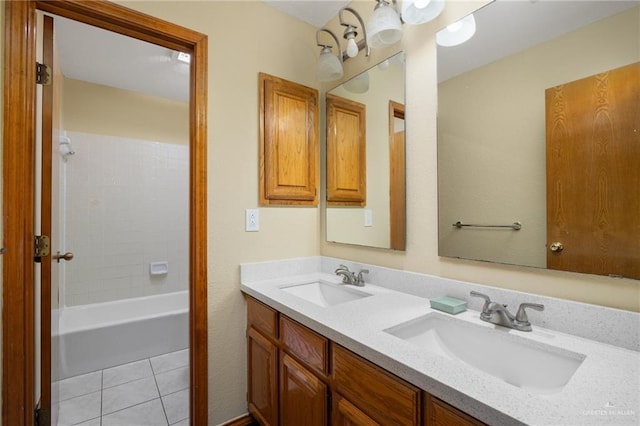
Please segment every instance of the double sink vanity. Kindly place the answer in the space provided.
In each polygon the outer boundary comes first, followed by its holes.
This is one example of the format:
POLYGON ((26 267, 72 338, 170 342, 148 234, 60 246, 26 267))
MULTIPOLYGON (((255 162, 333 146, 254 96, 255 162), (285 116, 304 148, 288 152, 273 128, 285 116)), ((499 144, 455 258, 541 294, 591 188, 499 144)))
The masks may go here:
POLYGON ((248 329, 249 403, 251 413, 264 424, 291 424, 304 419, 305 424, 487 424, 494 425, 535 424, 546 425, 637 424, 640 420, 640 354, 638 350, 638 314, 412 273, 367 265, 349 265, 355 273, 364 267, 370 269, 363 286, 345 285, 335 272, 344 261, 323 257, 241 265, 242 289, 248 300, 248 329), (483 293, 500 302, 543 302, 544 312, 531 312, 532 331, 521 331, 480 320, 484 300, 469 296, 471 291, 483 293), (455 316, 430 308, 429 299, 446 295, 467 300, 470 309, 455 316), (595 327, 617 329, 627 347, 614 346, 618 341, 607 341, 606 335, 589 334, 595 327))

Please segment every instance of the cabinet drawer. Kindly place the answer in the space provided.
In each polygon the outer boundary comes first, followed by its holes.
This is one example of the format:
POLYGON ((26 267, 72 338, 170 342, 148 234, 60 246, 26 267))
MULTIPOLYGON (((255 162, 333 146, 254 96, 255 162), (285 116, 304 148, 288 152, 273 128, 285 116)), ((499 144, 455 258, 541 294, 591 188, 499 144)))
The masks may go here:
POLYGON ((481 422, 461 411, 424 392, 425 414, 424 426, 487 426, 481 422))
POLYGON ((278 314, 275 310, 265 305, 252 297, 248 296, 247 299, 247 326, 248 328, 252 327, 264 334, 264 335, 274 339, 278 339, 278 321, 277 323, 278 314))
POLYGON ((420 390, 345 349, 333 343, 332 348, 332 368, 334 389, 352 402, 369 417, 382 425, 418 425, 420 420, 420 390))
POLYGON ((283 347, 290 353, 306 364, 307 367, 324 376, 328 375, 328 352, 329 344, 327 339, 304 326, 284 316, 280 316, 280 334, 283 347))

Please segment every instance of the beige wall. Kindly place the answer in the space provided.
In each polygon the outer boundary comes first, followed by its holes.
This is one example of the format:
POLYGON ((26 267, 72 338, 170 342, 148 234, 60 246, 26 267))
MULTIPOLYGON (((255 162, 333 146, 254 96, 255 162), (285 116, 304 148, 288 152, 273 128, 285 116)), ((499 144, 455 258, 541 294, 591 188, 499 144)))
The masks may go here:
POLYGON ((188 104, 134 92, 66 78, 63 87, 63 104, 64 130, 162 142, 181 144, 188 143, 189 128, 188 123, 188 104))
POLYGON ((438 143, 440 196, 439 201, 440 253, 447 256, 531 266, 546 267, 546 252, 545 89, 629 64, 640 60, 638 27, 640 7, 626 11, 537 46, 440 83, 438 89, 438 143), (450 225, 459 220, 475 223, 510 224, 517 220, 524 224, 520 231, 489 231, 481 229, 458 230, 450 225), (566 52, 572 52, 570 60, 565 58, 566 52))
MULTIPOLYGON (((437 212, 437 170, 436 131, 437 95, 435 31, 478 7, 483 2, 449 2, 441 16, 434 21, 418 27, 405 27, 404 46, 407 56, 406 138, 407 146, 407 253, 385 251, 321 242, 321 255, 331 256, 429 274, 572 300, 635 311, 640 311, 640 281, 605 277, 444 258, 438 257, 437 212)), ((364 69, 363 59, 359 58, 351 64, 347 62, 347 76, 357 73, 357 67, 364 69)), ((361 11, 364 5, 355 1, 355 7, 361 11)))
POLYGON ((208 225, 209 383, 209 424, 216 425, 246 412, 245 303, 239 288, 239 263, 319 254, 319 208, 260 208, 260 232, 244 232, 244 212, 246 208, 255 208, 258 203, 258 72, 264 72, 316 88, 315 75, 315 30, 309 25, 291 18, 260 2, 162 2, 123 2, 127 6, 207 34, 209 38, 208 149, 208 225))

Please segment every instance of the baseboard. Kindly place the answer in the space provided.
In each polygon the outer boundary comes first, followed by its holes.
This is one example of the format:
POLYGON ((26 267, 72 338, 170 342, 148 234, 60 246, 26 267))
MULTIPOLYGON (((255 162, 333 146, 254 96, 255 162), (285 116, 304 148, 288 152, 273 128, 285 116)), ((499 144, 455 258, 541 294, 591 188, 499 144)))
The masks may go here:
POLYGON ((258 424, 255 420, 251 415, 247 413, 246 415, 233 419, 219 426, 257 426, 258 424))

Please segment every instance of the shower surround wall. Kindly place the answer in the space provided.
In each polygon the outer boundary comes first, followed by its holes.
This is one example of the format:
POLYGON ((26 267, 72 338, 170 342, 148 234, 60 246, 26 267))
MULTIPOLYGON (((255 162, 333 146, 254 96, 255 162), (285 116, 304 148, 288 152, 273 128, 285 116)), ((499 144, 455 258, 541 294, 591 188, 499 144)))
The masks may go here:
POLYGON ((66 195, 63 205, 65 235, 64 250, 74 252, 74 260, 64 264, 64 277, 61 297, 66 306, 95 303, 188 290, 188 246, 189 146, 77 132, 67 132, 76 153, 66 161, 66 175, 62 182, 66 195), (151 276, 150 262, 168 261, 168 274, 151 276))

